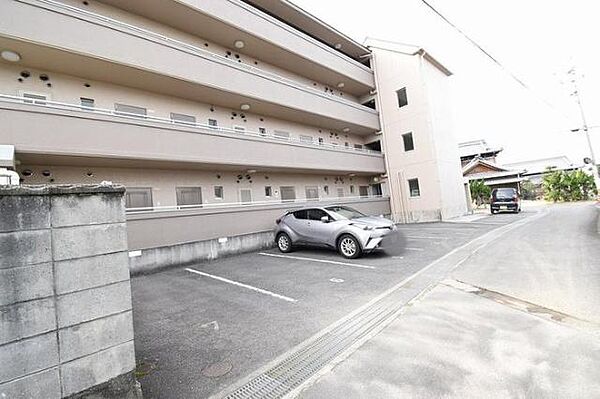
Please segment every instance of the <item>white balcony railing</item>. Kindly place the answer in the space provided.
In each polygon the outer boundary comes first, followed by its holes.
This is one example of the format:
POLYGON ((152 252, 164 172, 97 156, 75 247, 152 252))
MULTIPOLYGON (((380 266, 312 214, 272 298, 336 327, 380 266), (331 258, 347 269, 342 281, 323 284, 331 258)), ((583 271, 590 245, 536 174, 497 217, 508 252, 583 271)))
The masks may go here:
POLYGON ((319 207, 334 204, 347 204, 372 201, 377 200, 388 199, 388 196, 378 195, 373 195, 369 196, 338 197, 332 198, 322 198, 312 199, 300 198, 292 200, 278 200, 222 203, 223 202, 206 203, 194 205, 185 205, 163 206, 150 207, 130 208, 126 209, 127 214, 134 214, 160 212, 172 212, 186 210, 215 209, 244 208, 259 208, 267 206, 282 205, 286 205, 291 207, 312 206, 319 207))
POLYGON ((200 134, 220 134, 227 137, 246 138, 244 137, 280 144, 287 144, 325 150, 335 151, 349 153, 355 153, 376 156, 382 156, 381 152, 365 148, 359 148, 336 145, 329 143, 310 142, 305 140, 301 140, 299 135, 296 137, 285 137, 276 135, 271 132, 259 132, 248 130, 242 130, 205 124, 180 121, 167 118, 123 112, 114 110, 95 107, 90 107, 79 104, 74 104, 41 99, 28 98, 17 96, 0 94, 0 103, 24 104, 45 109, 78 112, 92 116, 97 115, 108 116, 125 121, 134 122, 145 121, 194 130, 200 134))
POLYGON ((38 4, 54 10, 61 10, 63 14, 68 15, 75 16, 80 19, 95 23, 101 25, 106 25, 121 32, 129 34, 182 51, 227 65, 231 67, 247 71, 260 76, 307 91, 324 98, 346 104, 358 109, 376 114, 377 111, 356 102, 340 97, 325 93, 311 86, 302 84, 299 82, 282 76, 272 72, 243 63, 209 51, 205 49, 170 37, 95 13, 52 0, 21 0, 34 5, 38 4))

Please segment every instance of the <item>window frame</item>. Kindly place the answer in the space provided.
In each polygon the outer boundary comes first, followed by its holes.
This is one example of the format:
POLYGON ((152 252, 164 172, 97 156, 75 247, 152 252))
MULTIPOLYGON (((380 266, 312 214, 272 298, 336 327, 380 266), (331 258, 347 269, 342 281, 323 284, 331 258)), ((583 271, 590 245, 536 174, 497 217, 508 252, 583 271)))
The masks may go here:
POLYGON ((200 186, 177 186, 176 189, 176 202, 178 207, 186 207, 182 209, 185 209, 195 207, 202 207, 203 203, 202 187, 200 186), (180 195, 182 195, 182 192, 192 190, 196 191, 196 188, 200 198, 200 203, 188 204, 184 204, 180 203, 180 195))
POLYGON ((407 89, 408 88, 404 87, 397 90, 396 91, 396 97, 398 105, 398 108, 402 108, 408 105, 409 104, 408 102, 407 89))
POLYGON ((419 198, 421 195, 421 191, 420 187, 419 180, 418 178, 410 178, 412 179, 407 179, 408 189, 409 197, 412 198, 419 198), (416 182, 416 189, 417 193, 415 196, 413 193, 413 189, 411 186, 411 182, 416 182))
POLYGON ((414 137, 413 132, 408 132, 401 135, 402 137, 403 142, 404 152, 408 152, 416 150, 415 149, 414 137), (410 144, 412 147, 413 148, 407 149, 407 138, 411 139, 410 140, 410 144))
POLYGON ((126 209, 148 208, 152 208, 154 207, 153 202, 153 192, 152 187, 126 187, 125 198, 126 205, 126 209), (136 191, 141 191, 143 190, 150 195, 148 196, 149 200, 149 206, 135 207, 131 207, 127 206, 127 203, 130 202, 129 195, 133 194, 136 191))
POLYGON ((46 105, 47 101, 51 101, 51 96, 47 93, 39 92, 24 90, 18 92, 22 98, 24 103, 28 104, 39 105, 46 105), (43 101, 41 98, 34 98, 37 97, 43 97, 43 101), (31 95, 33 97, 27 97, 31 95))
POLYGON ((305 199, 308 201, 317 201, 320 199, 319 194, 319 190, 318 186, 305 186, 305 199), (308 195, 310 189, 310 191, 314 190, 316 193, 316 197, 309 197, 308 195))
POLYGON ((239 203, 243 205, 250 204, 253 202, 253 196, 252 189, 250 188, 244 187, 246 188, 241 188, 238 190, 239 196, 239 203), (242 197, 243 197, 242 192, 249 192, 250 194, 250 200, 248 201, 244 201, 242 197))
POLYGON ((309 135, 300 134, 299 137, 299 141, 304 144, 313 145, 314 143, 314 137, 309 135))
POLYGON ((213 195, 215 200, 223 200, 224 198, 224 187, 221 185, 217 185, 213 186, 213 195), (220 196, 217 195, 217 189, 220 189, 220 196))
POLYGON ((282 130, 274 130, 273 133, 272 137, 279 140, 284 140, 289 141, 291 137, 290 132, 282 130))
POLYGON ((272 186, 268 185, 270 186, 264 186, 264 193, 266 198, 270 198, 273 197, 273 193, 272 186))
POLYGON ((121 116, 137 118, 146 119, 148 116, 148 112, 147 108, 128 104, 120 103, 114 103, 114 114, 117 115, 121 116), (118 106, 128 107, 132 109, 144 110, 144 113, 138 113, 118 110, 118 106))
POLYGON ((367 198, 370 196, 369 193, 369 186, 367 185, 359 185, 359 191, 358 193, 360 198, 367 198), (364 190, 365 192, 366 190, 366 194, 364 195, 360 192, 364 190))
POLYGON ((173 112, 171 112, 170 115, 171 122, 175 124, 178 124, 190 126, 195 126, 197 122, 195 116, 191 115, 173 112), (183 119, 178 119, 173 116, 181 116, 186 117, 183 119), (189 118, 193 121, 188 121, 184 119, 189 118))
POLYGON ((279 188, 281 201, 284 202, 295 202, 297 198, 296 193, 296 187, 294 186, 280 186, 279 188), (287 189, 290 188, 293 190, 293 198, 285 199, 283 197, 284 189, 287 189))
POLYGON ((93 110, 95 107, 95 99, 88 97, 80 97, 80 105, 81 109, 86 110, 93 110), (89 105, 85 105, 84 102, 91 102, 91 106, 89 105))

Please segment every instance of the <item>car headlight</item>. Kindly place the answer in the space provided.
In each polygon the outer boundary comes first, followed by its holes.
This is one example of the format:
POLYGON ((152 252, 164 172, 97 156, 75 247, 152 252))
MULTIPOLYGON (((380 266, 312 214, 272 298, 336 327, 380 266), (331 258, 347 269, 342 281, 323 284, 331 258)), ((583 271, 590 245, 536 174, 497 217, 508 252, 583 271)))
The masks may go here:
POLYGON ((363 230, 372 230, 374 229, 373 226, 367 225, 366 224, 363 228, 363 230))

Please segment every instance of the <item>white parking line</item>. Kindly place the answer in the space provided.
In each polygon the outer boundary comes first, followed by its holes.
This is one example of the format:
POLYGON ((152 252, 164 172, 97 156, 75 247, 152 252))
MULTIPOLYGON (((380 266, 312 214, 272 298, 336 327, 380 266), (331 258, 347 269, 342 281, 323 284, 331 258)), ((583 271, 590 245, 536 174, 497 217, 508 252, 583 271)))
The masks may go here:
POLYGON ((291 259, 311 261, 315 262, 332 264, 352 267, 368 269, 376 269, 376 267, 364 265, 342 262, 327 260, 312 258, 295 256, 276 254, 260 252, 259 255, 274 257, 291 259))
POLYGON ((275 293, 270 291, 255 287, 242 283, 231 280, 221 277, 202 272, 191 268, 185 268, 186 271, 200 275, 214 279, 231 284, 244 288, 280 299, 290 302, 297 302, 297 300, 292 298, 275 293))
POLYGON ((413 239, 449 239, 449 237, 433 236, 406 236, 406 238, 413 239))
POLYGON ((411 247, 407 247, 404 249, 415 251, 422 251, 425 249, 421 248, 411 247))

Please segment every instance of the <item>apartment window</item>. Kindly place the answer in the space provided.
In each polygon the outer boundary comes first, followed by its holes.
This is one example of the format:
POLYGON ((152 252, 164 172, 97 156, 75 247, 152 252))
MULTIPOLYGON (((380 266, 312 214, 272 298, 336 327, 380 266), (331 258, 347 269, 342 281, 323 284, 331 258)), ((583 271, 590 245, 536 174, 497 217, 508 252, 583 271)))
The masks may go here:
POLYGON ((341 198, 342 197, 344 197, 344 189, 342 187, 338 187, 340 188, 337 188, 337 196, 341 198))
POLYGON ((375 184, 371 185, 372 195, 375 196, 382 196, 383 194, 382 188, 380 183, 375 184))
POLYGON ((362 197, 368 197, 368 186, 359 186, 359 196, 362 197))
POLYGON ((125 194, 126 204, 126 209, 135 208, 150 208, 153 206, 152 195, 152 188, 140 187, 128 187, 125 194))
POLYGON ((281 186, 280 189, 280 193, 282 202, 291 202, 295 201, 296 197, 295 188, 294 186, 281 186))
POLYGON ((23 93, 22 96, 24 99, 23 101, 26 103, 44 105, 46 104, 47 96, 42 94, 30 93, 23 93))
POLYGON ((272 197, 272 187, 270 186, 265 186, 265 197, 272 197))
POLYGON ((361 150, 363 149, 363 145, 359 144, 354 144, 354 148, 357 150, 361 150))
POLYGON ((404 146, 404 151, 410 151, 414 150, 414 144, 413 137, 412 133, 407 133, 402 135, 403 142, 404 146))
POLYGON ((233 128, 233 130, 237 132, 244 133, 246 129, 242 126, 238 126, 234 125, 233 128))
POLYGON ((258 130, 260 136, 265 137, 267 136, 267 133, 266 128, 262 127, 259 127, 258 130))
POLYGON ((399 108, 403 107, 407 105, 408 105, 407 94, 405 86, 404 88, 400 89, 396 91, 398 102, 399 108))
POLYGON ((216 119, 208 119, 208 125, 213 128, 216 128, 218 125, 218 123, 216 119))
POLYGON ((170 114, 171 120, 175 123, 177 123, 191 125, 195 125, 196 123, 196 118, 193 116, 177 113, 172 113, 170 114))
POLYGON ((325 185, 323 188, 324 193, 328 195, 329 195, 329 189, 328 185, 325 185))
POLYGON ((354 194, 355 193, 355 189, 354 185, 350 185, 349 190, 350 188, 349 192, 350 190, 350 194, 354 194))
POLYGON ((221 201, 224 197, 224 195, 223 186, 214 186, 214 195, 215 199, 220 199, 221 201))
POLYGON ((240 189, 240 202, 243 204, 251 203, 252 201, 252 193, 251 189, 240 189))
POLYGON ((310 144, 314 143, 313 142, 313 137, 308 135, 300 135, 299 138, 301 143, 310 144))
POLYGON ((141 117, 146 117, 147 113, 146 108, 124 104, 115 103, 115 114, 120 115, 131 116, 136 117, 140 116, 141 117))
POLYGON ((91 98, 80 97, 80 103, 82 108, 85 109, 93 109, 95 106, 95 100, 91 98))
POLYGON ((408 180, 409 188, 409 192, 411 197, 419 197, 420 195, 420 190, 419 183, 418 179, 414 178, 416 179, 410 179, 408 180))
POLYGON ((202 196, 201 187, 176 187, 176 191, 177 203, 178 206, 183 206, 202 205, 202 196))
POLYGON ((289 140, 290 136, 290 133, 285 131, 280 131, 276 130, 273 132, 273 136, 278 139, 287 140, 289 140))
POLYGON ((305 187, 305 196, 307 200, 317 200, 319 199, 318 188, 317 186, 309 186, 305 187))

